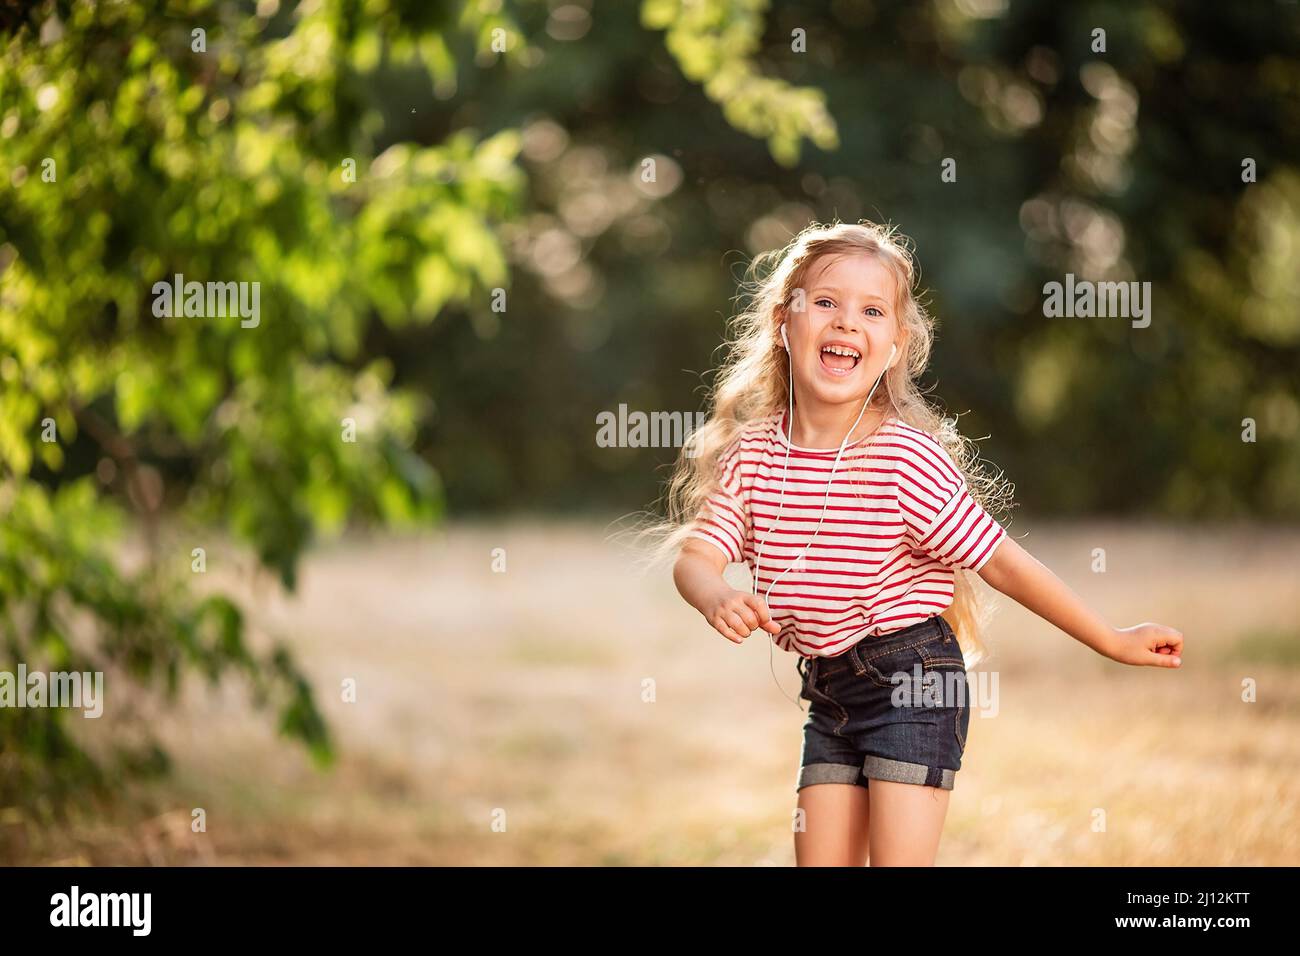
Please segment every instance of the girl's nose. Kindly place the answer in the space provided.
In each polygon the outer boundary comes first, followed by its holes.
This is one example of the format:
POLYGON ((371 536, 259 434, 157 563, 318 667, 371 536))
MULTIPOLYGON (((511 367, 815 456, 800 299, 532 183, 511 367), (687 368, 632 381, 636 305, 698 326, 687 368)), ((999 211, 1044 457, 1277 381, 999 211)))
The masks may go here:
POLYGON ((842 311, 837 311, 834 323, 834 328, 848 332, 857 331, 858 327, 852 316, 842 311))

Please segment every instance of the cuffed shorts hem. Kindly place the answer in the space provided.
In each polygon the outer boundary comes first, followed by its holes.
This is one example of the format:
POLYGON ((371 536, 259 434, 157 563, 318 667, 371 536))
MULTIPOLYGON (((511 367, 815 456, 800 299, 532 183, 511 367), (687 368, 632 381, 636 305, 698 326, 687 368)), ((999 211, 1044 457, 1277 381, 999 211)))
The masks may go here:
POLYGON ((861 767, 855 765, 832 763, 813 763, 800 768, 796 790, 809 785, 830 783, 845 784, 858 784, 866 786, 867 782, 864 778, 861 767))
POLYGON ((923 764, 901 761, 868 754, 864 761, 862 772, 867 778, 937 787, 941 789, 950 790, 954 789, 955 771, 947 768, 930 767, 923 764))
POLYGON ((895 760, 868 754, 861 766, 835 763, 812 763, 801 767, 795 791, 811 785, 829 783, 867 785, 867 778, 887 781, 930 786, 946 790, 954 789, 955 771, 951 769, 931 767, 921 764, 895 760))

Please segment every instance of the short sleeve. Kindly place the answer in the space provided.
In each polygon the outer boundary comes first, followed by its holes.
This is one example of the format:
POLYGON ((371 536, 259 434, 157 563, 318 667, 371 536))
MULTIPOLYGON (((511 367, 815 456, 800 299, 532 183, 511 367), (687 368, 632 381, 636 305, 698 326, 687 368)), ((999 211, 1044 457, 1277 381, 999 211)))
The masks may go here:
POLYGON ((898 491, 899 505, 909 538, 919 550, 950 566, 978 572, 991 557, 1007 533, 970 494, 965 478, 945 449, 931 437, 909 436, 906 452, 898 466, 898 491))
POLYGON ((740 461, 740 444, 738 440, 718 458, 719 486, 706 501, 689 536, 710 542, 722 550, 732 564, 744 562, 744 544, 748 536, 749 518, 741 484, 740 461))

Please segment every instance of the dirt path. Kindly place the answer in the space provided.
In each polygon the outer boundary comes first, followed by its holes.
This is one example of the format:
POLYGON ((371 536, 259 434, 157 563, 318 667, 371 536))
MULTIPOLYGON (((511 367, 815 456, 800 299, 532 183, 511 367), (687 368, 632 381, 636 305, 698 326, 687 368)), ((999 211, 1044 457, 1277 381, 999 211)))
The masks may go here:
MULTIPOLYGON (((687 864, 791 865, 790 823, 802 714, 772 681, 768 646, 755 638, 739 649, 712 633, 676 596, 666 571, 642 579, 596 524, 515 523, 457 527, 417 540, 356 540, 322 549, 307 563, 297 599, 262 601, 254 617, 291 638, 340 744, 341 763, 326 776, 313 771, 300 749, 276 739, 268 718, 252 715, 238 686, 214 695, 195 687, 182 715, 159 716, 158 724, 178 766, 173 780, 110 819, 86 820, 58 833, 33 834, 28 863, 687 864), (205 808, 207 834, 189 832, 190 808, 205 808), (357 703, 341 701, 341 681, 356 679, 357 703), (505 548, 506 573, 492 572, 493 548, 505 548)), ((1202 529, 1035 525, 1016 520, 1020 541, 1119 626, 1153 620, 1178 626, 1188 638, 1181 672, 1130 669, 1103 660, 1003 597, 988 640, 1000 690, 997 716, 973 715, 966 758, 954 792, 939 863, 965 865, 1300 864, 1300 532, 1254 528, 1202 529), (1107 574, 1089 570, 1096 547, 1107 549, 1107 574), (1258 702, 1242 702, 1242 681, 1257 681, 1258 702)), ((774 650, 771 658, 786 696, 798 693, 793 657, 774 650)))

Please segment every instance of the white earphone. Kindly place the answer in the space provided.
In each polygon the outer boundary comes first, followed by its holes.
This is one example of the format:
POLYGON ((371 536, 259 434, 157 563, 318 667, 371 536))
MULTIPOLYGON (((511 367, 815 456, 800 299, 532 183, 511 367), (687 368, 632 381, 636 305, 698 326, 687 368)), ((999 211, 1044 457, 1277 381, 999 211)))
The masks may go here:
MULTIPOLYGON (((809 541, 803 550, 788 567, 773 579, 764 596, 765 604, 777 582, 797 566, 799 562, 810 550, 827 512, 834 476, 850 436, 857 427, 885 372, 893 366, 898 349, 896 343, 891 343, 890 355, 867 396, 857 418, 842 441, 828 479, 822 513, 809 541)), ((789 412, 788 416, 790 432, 788 437, 782 429, 782 436, 786 443, 787 449, 777 512, 767 535, 758 544, 753 575, 752 594, 757 595, 761 564, 762 551, 767 539, 775 530, 783 509, 786 482, 788 475, 793 429, 793 365, 785 322, 780 326, 782 339, 788 356, 789 412)), ((770 662, 772 641, 768 641, 770 662)))

